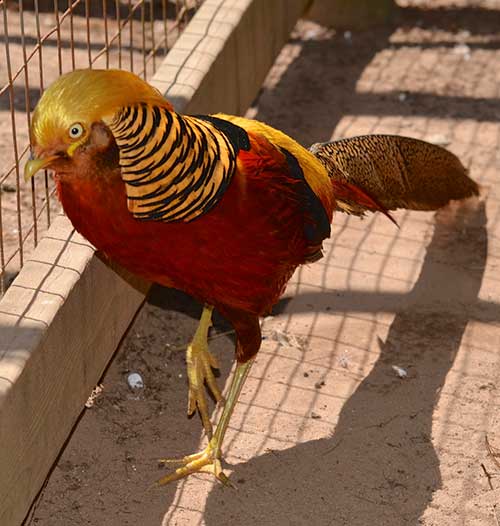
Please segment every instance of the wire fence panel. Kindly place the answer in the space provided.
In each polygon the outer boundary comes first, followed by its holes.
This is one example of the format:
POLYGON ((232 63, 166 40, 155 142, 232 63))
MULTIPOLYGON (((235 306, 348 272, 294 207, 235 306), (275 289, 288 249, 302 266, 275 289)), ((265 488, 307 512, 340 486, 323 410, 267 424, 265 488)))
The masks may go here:
POLYGON ((41 235, 50 225, 52 217, 61 210, 54 196, 54 185, 48 176, 33 179, 30 186, 22 181, 22 169, 30 150, 29 133, 30 115, 45 88, 63 73, 79 68, 118 68, 133 71, 147 80, 153 75, 157 67, 203 0, 0 0, 0 66, 0 297, 20 270, 26 258, 36 246, 41 235))

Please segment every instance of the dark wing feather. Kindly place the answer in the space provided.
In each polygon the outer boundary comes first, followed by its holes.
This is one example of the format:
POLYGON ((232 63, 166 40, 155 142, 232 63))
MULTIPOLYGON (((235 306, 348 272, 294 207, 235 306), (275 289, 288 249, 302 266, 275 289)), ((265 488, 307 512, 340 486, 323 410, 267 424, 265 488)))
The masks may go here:
MULTIPOLYGON (((327 169, 330 176, 334 182, 345 183, 358 187, 386 210, 401 208, 419 210, 434 210, 445 205, 451 200, 463 199, 479 193, 478 185, 468 175, 467 170, 456 156, 444 148, 417 139, 388 135, 367 135, 311 145, 310 151, 316 155, 327 169)), ((337 208, 344 212, 361 215, 367 210, 375 210, 364 203, 358 203, 353 193, 351 198, 347 195, 337 196, 337 208)))

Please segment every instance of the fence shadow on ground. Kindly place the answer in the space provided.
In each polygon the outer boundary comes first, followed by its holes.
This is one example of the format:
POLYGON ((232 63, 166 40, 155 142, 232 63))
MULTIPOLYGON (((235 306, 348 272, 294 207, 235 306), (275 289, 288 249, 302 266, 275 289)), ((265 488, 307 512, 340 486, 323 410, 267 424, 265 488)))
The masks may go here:
MULTIPOLYGON (((248 485, 241 485, 231 510, 241 525, 268 524, 332 524, 367 525, 376 517, 378 523, 388 526, 415 523, 427 507, 434 491, 440 487, 439 461, 431 441, 432 417, 439 394, 459 348, 463 334, 469 320, 469 310, 476 303, 486 264, 487 248, 486 217, 483 203, 472 215, 458 218, 456 223, 448 224, 446 214, 438 217, 432 241, 428 247, 419 277, 408 298, 405 308, 397 313, 385 342, 380 342, 382 353, 370 373, 344 405, 331 438, 308 442, 279 452, 267 453, 235 467, 235 478, 248 480, 248 485), (409 377, 403 381, 395 375, 390 366, 396 363, 408 364, 409 377)), ((214 488, 208 499, 205 512, 205 524, 222 524, 227 510, 221 505, 222 493, 214 488)))

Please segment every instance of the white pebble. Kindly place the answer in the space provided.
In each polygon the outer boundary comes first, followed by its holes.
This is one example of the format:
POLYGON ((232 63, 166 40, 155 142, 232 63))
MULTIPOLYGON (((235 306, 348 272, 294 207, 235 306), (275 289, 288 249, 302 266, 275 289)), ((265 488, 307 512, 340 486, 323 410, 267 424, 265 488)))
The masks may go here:
POLYGON ((143 389, 144 387, 144 382, 142 376, 138 373, 129 373, 127 380, 128 384, 130 388, 135 390, 138 389, 143 389))
POLYGON ((467 44, 463 43, 459 43, 461 44, 456 44, 453 48, 453 53, 455 54, 462 55, 470 53, 470 48, 467 44))
POLYGON ((392 369, 396 372, 397 376, 401 378, 405 378, 408 376, 408 372, 404 368, 394 365, 392 365, 392 369))

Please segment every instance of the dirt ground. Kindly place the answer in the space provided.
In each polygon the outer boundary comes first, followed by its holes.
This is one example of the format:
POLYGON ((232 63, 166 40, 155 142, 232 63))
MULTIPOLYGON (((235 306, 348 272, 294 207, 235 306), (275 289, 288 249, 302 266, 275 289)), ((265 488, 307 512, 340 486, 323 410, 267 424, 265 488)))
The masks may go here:
MULTIPOLYGON (((272 316, 264 321, 265 340, 233 418, 225 445, 227 472, 237 489, 223 487, 204 474, 158 489, 151 484, 165 473, 155 459, 194 453, 202 443, 199 419, 186 420, 186 381, 183 348, 194 331, 201 308, 179 292, 155 288, 102 380, 103 391, 81 418, 26 524, 44 526, 117 525, 350 525, 498 526, 500 522, 500 466, 487 449, 484 437, 500 448, 499 386, 500 302, 500 204, 500 98, 500 2, 408 2, 392 26, 375 30, 339 34, 311 23, 301 22, 278 59, 251 114, 291 134, 305 144, 364 133, 398 133, 447 144, 470 168, 472 176, 490 188, 486 201, 447 209, 438 214, 398 212, 399 230, 382 216, 363 220, 337 216, 324 260, 297 272, 272 316), (140 372, 146 387, 133 393, 125 381, 129 372, 140 372)), ((218 320, 211 347, 221 362, 220 385, 226 385, 233 359, 233 343, 222 320, 218 320)))

